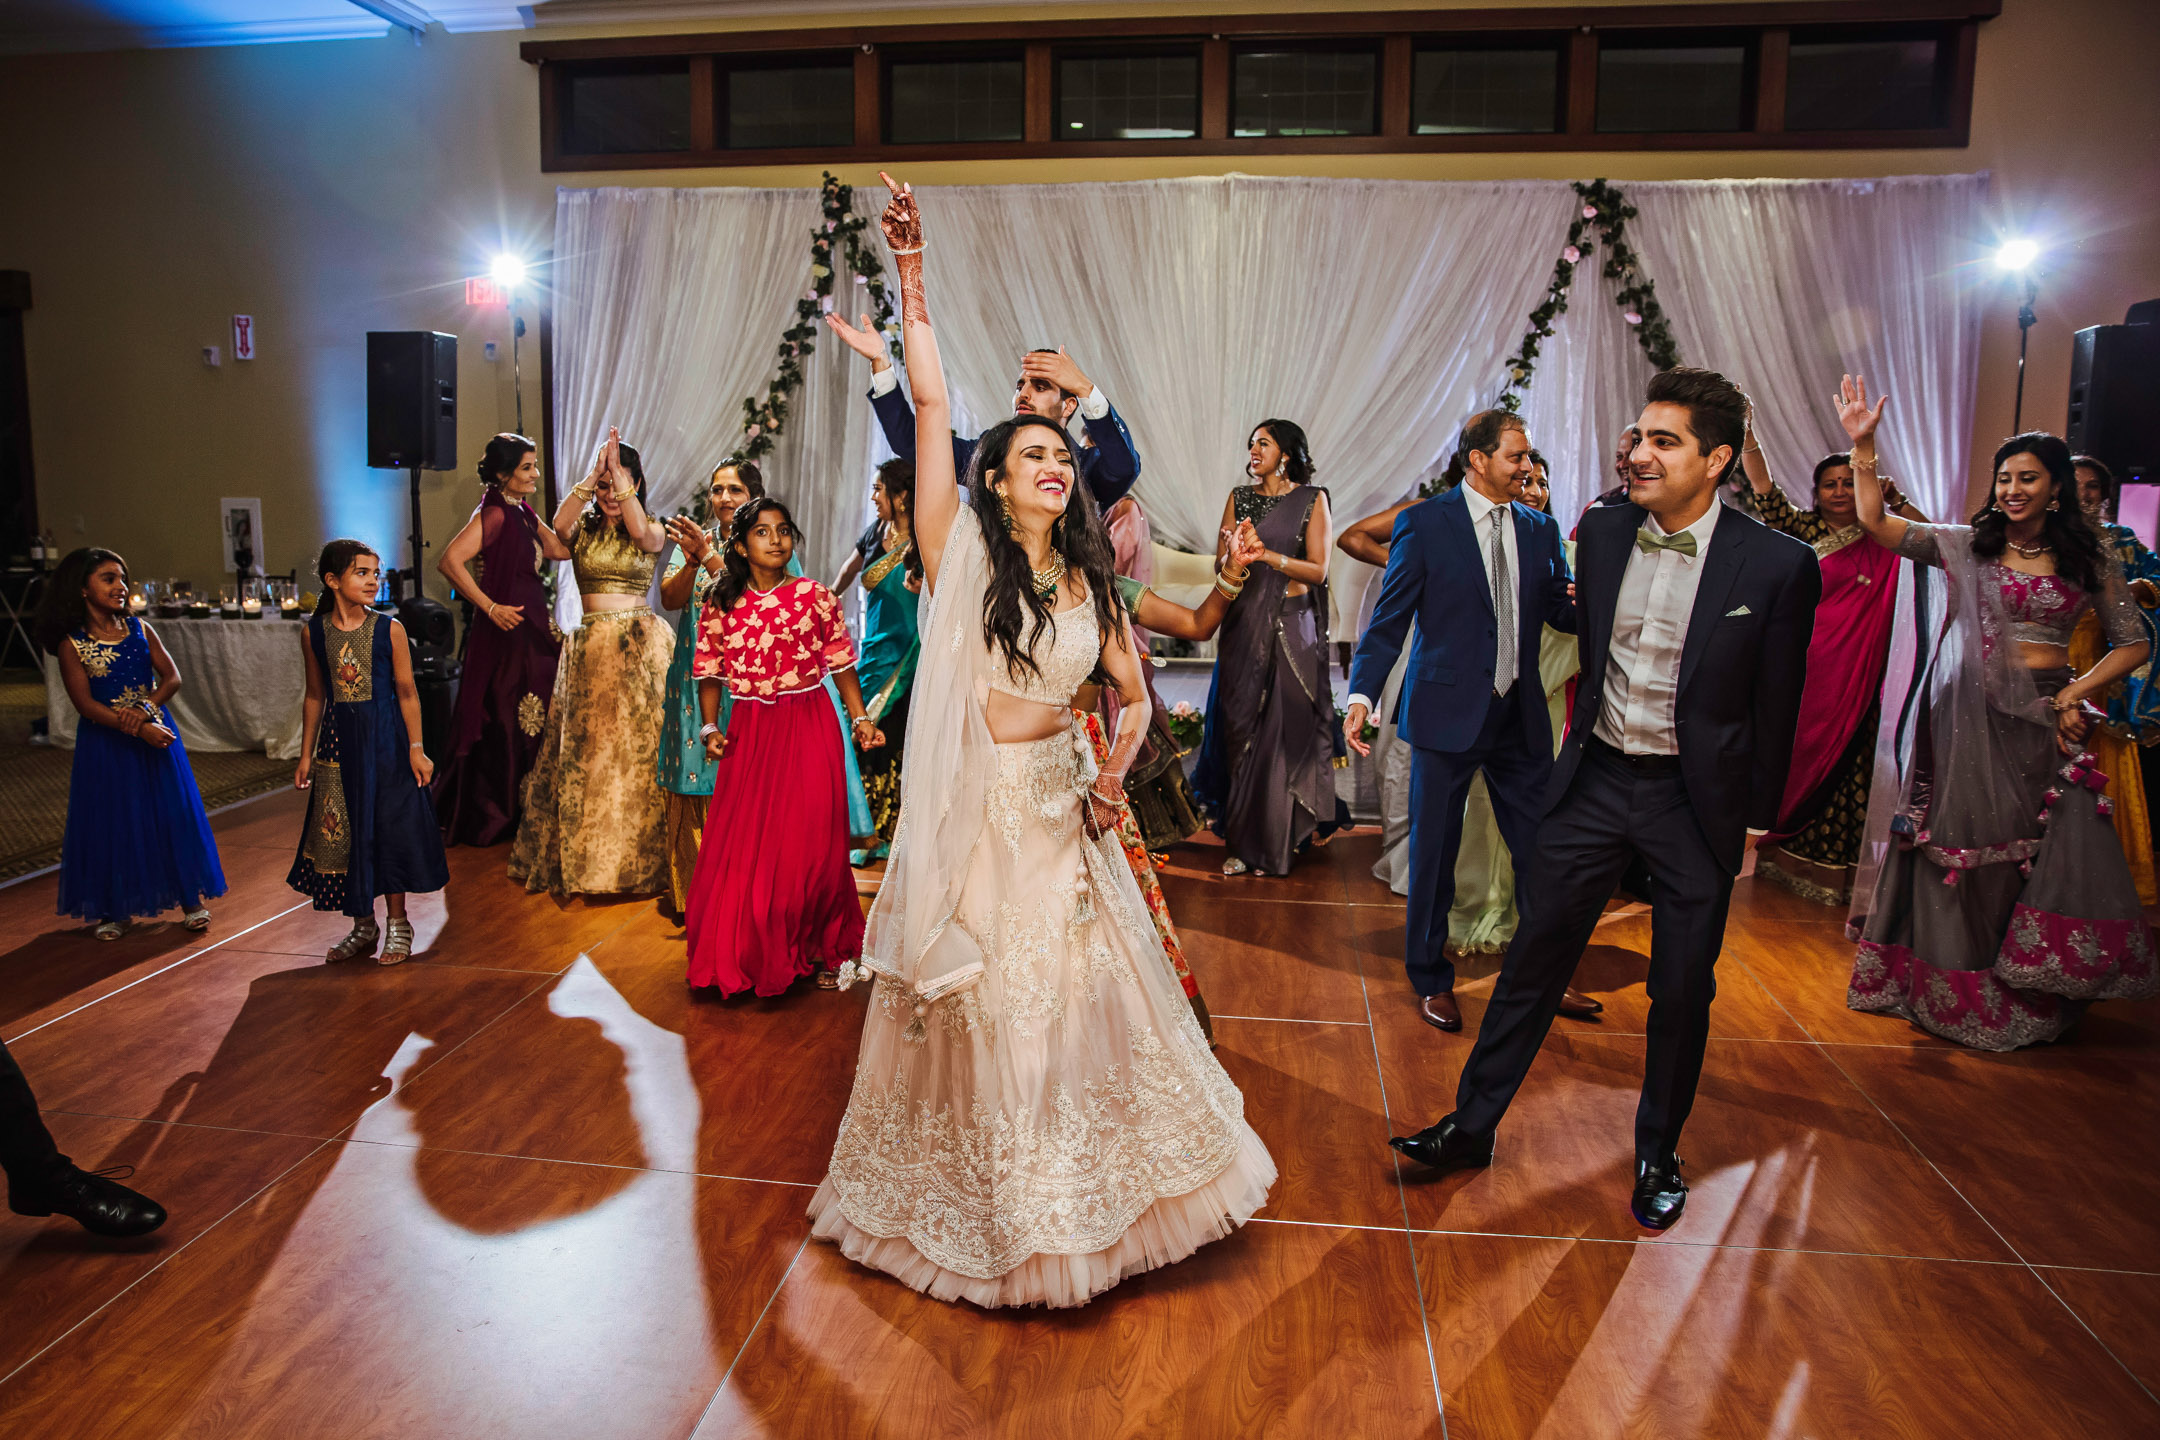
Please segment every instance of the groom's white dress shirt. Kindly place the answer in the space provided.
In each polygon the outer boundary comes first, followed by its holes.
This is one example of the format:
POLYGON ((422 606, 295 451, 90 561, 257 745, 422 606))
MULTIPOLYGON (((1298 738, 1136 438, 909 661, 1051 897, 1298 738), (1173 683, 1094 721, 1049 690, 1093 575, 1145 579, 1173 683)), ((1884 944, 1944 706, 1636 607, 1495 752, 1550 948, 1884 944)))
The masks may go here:
MULTIPOLYGON (((1680 665, 1698 585, 1713 532, 1723 512, 1715 502, 1683 532, 1693 535, 1697 552, 1692 557, 1663 547, 1647 551, 1632 542, 1617 600, 1595 736, 1608 745, 1630 755, 1676 755, 1679 751, 1675 714, 1680 665)), ((1645 517, 1642 528, 1660 536, 1667 535, 1654 515, 1645 517)))

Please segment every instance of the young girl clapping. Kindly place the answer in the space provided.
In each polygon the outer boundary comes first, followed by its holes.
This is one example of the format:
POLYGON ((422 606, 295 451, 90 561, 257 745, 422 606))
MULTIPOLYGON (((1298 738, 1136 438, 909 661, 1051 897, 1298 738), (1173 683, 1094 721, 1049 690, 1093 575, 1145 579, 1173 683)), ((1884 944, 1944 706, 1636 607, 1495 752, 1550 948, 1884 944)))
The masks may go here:
POLYGON ((311 794, 306 823, 288 883, 324 911, 338 910, 355 919, 351 933, 326 955, 331 963, 374 957, 381 940, 380 964, 397 964, 411 957, 414 934, 406 913, 406 894, 442 889, 448 878, 442 837, 427 788, 434 769, 418 738, 421 719, 405 631, 398 621, 369 608, 379 588, 380 557, 360 541, 340 538, 325 545, 316 568, 325 589, 301 640, 306 674, 303 750, 293 784, 311 794), (385 897, 387 939, 378 930, 373 909, 375 896, 385 897))

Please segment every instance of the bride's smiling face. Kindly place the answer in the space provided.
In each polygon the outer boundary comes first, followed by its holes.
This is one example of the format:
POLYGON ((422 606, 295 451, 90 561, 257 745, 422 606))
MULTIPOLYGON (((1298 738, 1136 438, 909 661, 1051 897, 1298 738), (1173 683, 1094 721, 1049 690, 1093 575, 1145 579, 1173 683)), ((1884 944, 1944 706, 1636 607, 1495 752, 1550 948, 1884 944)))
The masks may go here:
POLYGON ((1015 520, 1024 528, 1045 529, 1068 509, 1077 474, 1072 454, 1056 431, 1044 426, 1025 426, 1014 433, 1005 461, 993 487, 1009 504, 1015 520))

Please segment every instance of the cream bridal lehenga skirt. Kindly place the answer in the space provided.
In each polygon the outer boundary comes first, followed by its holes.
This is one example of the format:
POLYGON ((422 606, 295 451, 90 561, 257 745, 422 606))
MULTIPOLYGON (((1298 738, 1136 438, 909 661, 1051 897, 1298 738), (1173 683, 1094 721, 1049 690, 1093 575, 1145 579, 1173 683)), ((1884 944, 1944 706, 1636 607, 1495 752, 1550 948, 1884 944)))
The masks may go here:
POLYGON ((1079 1305, 1129 1275, 1177 1261, 1237 1228, 1265 1203, 1276 1166, 1243 1115, 1242 1095, 1215 1059, 1160 944, 1114 834, 1090 841, 1081 827, 1080 795, 1094 775, 1093 757, 1079 729, 1042 740, 995 746, 998 767, 980 837, 969 859, 955 920, 981 947, 986 971, 976 984, 924 1006, 888 977, 876 980, 848 1111, 842 1120, 829 1173, 808 1208, 816 1237, 934 1297, 985 1305, 1079 1305))

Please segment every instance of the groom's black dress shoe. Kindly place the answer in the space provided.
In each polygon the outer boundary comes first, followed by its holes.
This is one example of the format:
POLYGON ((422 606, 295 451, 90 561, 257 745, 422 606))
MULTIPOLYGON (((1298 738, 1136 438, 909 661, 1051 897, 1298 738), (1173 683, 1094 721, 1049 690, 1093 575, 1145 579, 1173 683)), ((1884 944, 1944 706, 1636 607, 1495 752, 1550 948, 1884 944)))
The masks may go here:
POLYGON ((1459 1129, 1452 1113, 1435 1124, 1410 1136, 1391 1137, 1389 1144, 1399 1153, 1441 1173, 1470 1168, 1481 1168, 1490 1165, 1494 1152, 1493 1135, 1474 1136, 1459 1129))
POLYGON ((152 1232, 166 1221, 166 1211, 153 1200, 105 1176, 68 1165, 40 1185, 9 1185, 9 1207, 15 1213, 30 1216, 63 1215, 76 1221, 91 1233, 108 1238, 132 1238, 152 1232))
POLYGON ((1657 1162, 1638 1162, 1638 1173, 1631 1200, 1631 1208, 1635 1219, 1644 1227, 1656 1230, 1665 1230, 1679 1218, 1684 1208, 1688 1188, 1680 1176, 1681 1162, 1675 1154, 1657 1162))

